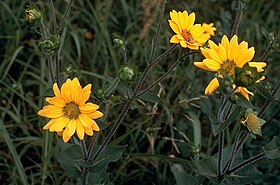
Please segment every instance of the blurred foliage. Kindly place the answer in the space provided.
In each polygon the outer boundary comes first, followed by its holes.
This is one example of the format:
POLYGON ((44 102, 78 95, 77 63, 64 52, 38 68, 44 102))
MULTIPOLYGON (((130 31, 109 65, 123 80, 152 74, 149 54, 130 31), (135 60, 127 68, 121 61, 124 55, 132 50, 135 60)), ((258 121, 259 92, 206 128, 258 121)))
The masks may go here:
MULTIPOLYGON (((119 161, 109 165, 110 179, 116 184, 175 184, 185 178, 182 173, 194 174, 194 167, 187 162, 199 154, 202 158, 207 154, 214 155, 217 151, 217 142, 211 131, 211 125, 208 119, 209 115, 215 113, 219 96, 218 92, 210 97, 203 96, 204 89, 212 77, 204 71, 196 68, 191 61, 201 61, 203 56, 199 55, 194 58, 192 56, 161 83, 152 90, 160 97, 160 102, 144 102, 140 100, 134 102, 129 113, 114 137, 112 144, 128 145, 119 161), (200 128, 195 128, 194 124, 199 124, 200 128)), ((1 0, 0 5, 0 74, 0 111, 1 115, 0 146, 0 184, 57 184, 76 184, 75 180, 68 176, 58 162, 58 148, 56 144, 60 139, 50 133, 43 131, 42 126, 47 122, 37 115, 37 111, 42 107, 44 97, 49 95, 50 81, 46 63, 38 47, 41 39, 38 28, 31 29, 19 20, 23 17, 23 11, 27 6, 27 2, 19 0, 1 0)), ((117 1, 109 0, 76 0, 73 5, 67 24, 63 31, 63 40, 60 60, 63 74, 80 77, 83 84, 93 83, 93 90, 104 89, 109 79, 117 76, 121 66, 128 62, 137 66, 140 73, 146 65, 157 24, 160 6, 160 0, 121 0, 117 1), (125 43, 126 51, 124 56, 123 49, 114 46, 114 38, 122 38, 125 43)), ((214 23, 218 30, 213 40, 218 42, 223 34, 230 34, 237 6, 237 1, 221 0, 180 1, 170 0, 168 2, 156 52, 156 57, 170 46, 169 40, 172 32, 168 24, 170 10, 185 10, 196 12, 196 23, 214 23)), ((269 43, 269 38, 263 34, 263 30, 276 34, 280 28, 280 8, 278 0, 251 0, 244 11, 238 34, 241 39, 249 42, 249 46, 254 46, 256 51, 253 61, 259 60, 269 43)), ((244 158, 253 155, 270 142, 274 135, 279 136, 280 104, 276 102, 266 113, 265 119, 268 123, 263 131, 263 138, 247 140, 244 151, 244 158)), ((269 160, 263 160, 256 163, 256 169, 268 175, 264 181, 252 183, 270 185, 279 183, 280 163, 279 158, 273 161, 269 160)), ((267 58, 268 67, 265 72, 266 77, 273 87, 280 78, 279 52, 276 51, 267 58)), ((174 53, 166 58, 148 75, 147 82, 156 81, 172 64, 180 55, 182 49, 177 49, 174 53)), ((36 0, 35 4, 43 10, 45 18, 45 25, 50 28, 52 19, 49 2, 45 0, 36 0)), ((231 144, 241 123, 235 122, 226 129, 226 144, 231 144)), ((55 1, 57 20, 61 19, 69 1, 55 1)), ((112 108, 107 116, 107 121, 112 123, 123 107, 121 103, 112 108)), ((265 100, 262 96, 256 92, 252 100, 257 110, 265 100)), ((100 133, 101 138, 110 130, 110 125, 106 131, 100 133)), ((121 91, 116 91, 115 96, 121 95, 121 91)), ((202 178, 197 181, 202 183, 206 180, 202 178)), ((93 96, 94 101, 100 101, 93 96)), ((194 182, 192 176, 189 181, 194 182)))

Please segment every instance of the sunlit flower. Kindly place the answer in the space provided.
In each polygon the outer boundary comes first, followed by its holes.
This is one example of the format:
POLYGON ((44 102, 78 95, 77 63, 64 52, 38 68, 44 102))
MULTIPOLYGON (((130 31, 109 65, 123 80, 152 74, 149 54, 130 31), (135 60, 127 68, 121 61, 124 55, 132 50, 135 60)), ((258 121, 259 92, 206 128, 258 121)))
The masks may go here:
MULTIPOLYGON (((235 34, 229 42, 228 37, 224 35, 220 44, 216 45, 213 41, 209 41, 209 48, 201 48, 201 51, 205 58, 202 62, 195 62, 194 65, 203 69, 213 72, 217 72, 217 75, 222 78, 227 75, 234 77, 235 73, 235 68, 243 68, 244 65, 248 63, 249 67, 255 67, 257 70, 257 72, 263 72, 266 65, 266 62, 250 62, 252 59, 255 53, 254 47, 248 48, 248 42, 243 41, 238 45, 238 38, 235 34)), ((220 85, 218 79, 214 78, 205 89, 205 94, 210 94, 216 90, 220 85)), ((241 86, 237 88, 236 92, 240 92, 243 95, 249 100, 249 94, 253 95, 253 93, 249 91, 246 87, 241 87, 241 86)), ((265 79, 263 77, 258 80, 265 79)))
POLYGON ((66 142, 76 133, 79 139, 83 140, 85 132, 88 136, 92 136, 94 131, 100 131, 99 127, 93 119, 101 118, 104 114, 96 110, 100 107, 98 105, 91 103, 86 103, 90 96, 91 92, 91 84, 89 84, 83 88, 81 86, 78 79, 74 78, 73 80, 67 79, 65 83, 62 86, 60 91, 56 82, 53 86, 53 89, 55 96, 51 98, 49 97, 45 100, 50 104, 43 107, 43 109, 38 112, 39 115, 45 117, 52 119, 43 127, 44 130, 48 130, 51 132, 56 132, 60 135, 62 135, 63 141, 66 142))
POLYGON ((204 33, 208 34, 209 38, 210 38, 210 37, 215 35, 215 33, 214 32, 218 29, 215 28, 213 23, 208 24, 204 23, 203 22, 202 26, 205 30, 204 33))
POLYGON ((194 24, 195 18, 195 13, 191 13, 189 16, 187 11, 179 12, 181 11, 177 12, 174 9, 170 14, 171 20, 169 20, 169 24, 172 29, 176 34, 170 40, 171 43, 180 43, 181 46, 185 48, 189 48, 191 49, 198 50, 200 46, 204 45, 205 42, 209 39, 209 35, 205 34, 204 31, 205 31, 201 24, 194 24))
POLYGON ((248 128, 249 131, 254 134, 262 136, 261 129, 261 127, 266 121, 256 116, 258 115, 251 109, 247 109, 245 112, 245 119, 240 121, 242 122, 241 123, 248 128))

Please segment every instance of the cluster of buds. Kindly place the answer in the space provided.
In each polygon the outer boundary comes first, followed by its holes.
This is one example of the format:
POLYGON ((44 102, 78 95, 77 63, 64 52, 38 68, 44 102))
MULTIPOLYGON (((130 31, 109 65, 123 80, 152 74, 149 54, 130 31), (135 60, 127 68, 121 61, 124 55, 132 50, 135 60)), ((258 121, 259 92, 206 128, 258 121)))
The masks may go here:
POLYGON ((248 87, 252 86, 252 85, 258 81, 261 77, 260 73, 256 70, 258 69, 254 67, 250 67, 247 63, 243 68, 240 68, 236 67, 235 69, 235 73, 234 82, 237 86, 248 87))

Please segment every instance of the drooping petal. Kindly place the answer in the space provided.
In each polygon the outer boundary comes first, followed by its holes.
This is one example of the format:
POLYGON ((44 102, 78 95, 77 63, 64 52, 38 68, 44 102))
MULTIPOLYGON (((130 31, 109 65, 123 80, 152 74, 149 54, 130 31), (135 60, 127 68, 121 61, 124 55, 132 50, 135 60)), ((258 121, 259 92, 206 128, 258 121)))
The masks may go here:
POLYGON ((71 136, 68 135, 68 131, 69 131, 67 127, 66 128, 63 132, 62 136, 63 140, 65 143, 69 141, 71 137, 71 136))
POLYGON ((67 125, 70 121, 70 119, 65 117, 62 117, 58 118, 56 122, 54 122, 56 123, 52 125, 50 129, 51 130, 58 132, 61 132, 67 125))
POLYGON ((84 127, 91 127, 92 123, 93 120, 87 115, 85 114, 80 114, 79 116, 79 120, 84 127))
POLYGON ((208 85, 205 90, 205 94, 211 94, 213 92, 220 86, 217 78, 214 78, 208 85))
POLYGON ((96 122, 95 123, 94 119, 91 127, 94 131, 100 131, 100 129, 96 122))
POLYGON ((76 128, 76 120, 72 119, 71 119, 67 126, 68 127, 66 127, 68 132, 67 133, 67 134, 70 138, 75 132, 76 128))
POLYGON ((93 131, 91 127, 84 127, 84 130, 87 135, 92 136, 93 136, 93 131))
POLYGON ((187 44, 186 41, 182 40, 180 40, 180 45, 185 48, 187 48, 187 44))
POLYGON ((80 140, 83 140, 84 138, 84 133, 85 131, 83 126, 79 120, 80 119, 76 120, 76 131, 78 136, 80 140))
POLYGON ((56 119, 52 119, 42 128, 45 130, 49 129, 51 125, 52 127, 53 123, 54 125, 55 123, 58 118, 54 118, 56 119))
POLYGON ((204 69, 208 71, 211 70, 203 63, 205 62, 194 62, 194 65, 200 68, 204 69))
POLYGON ((248 63, 250 67, 256 67, 257 68, 257 72, 262 72, 265 70, 263 69, 267 64, 264 62, 250 62, 248 63))

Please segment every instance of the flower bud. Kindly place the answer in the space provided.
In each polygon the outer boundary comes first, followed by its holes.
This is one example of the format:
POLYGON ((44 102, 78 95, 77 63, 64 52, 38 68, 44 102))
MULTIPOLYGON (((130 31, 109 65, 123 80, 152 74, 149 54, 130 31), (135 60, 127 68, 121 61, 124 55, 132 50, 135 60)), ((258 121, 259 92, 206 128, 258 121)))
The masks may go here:
POLYGON ((245 119, 240 121, 242 122, 241 123, 248 128, 249 131, 254 134, 262 136, 261 129, 261 127, 266 121, 256 116, 258 115, 250 108, 245 111, 245 119))
POLYGON ((98 99, 103 100, 105 98, 105 94, 103 90, 101 89, 96 89, 98 90, 94 91, 94 94, 98 99))
POLYGON ((122 66, 118 74, 119 77, 121 81, 126 82, 131 82, 135 80, 139 74, 138 67, 136 65, 130 64, 124 64, 126 65, 122 66))
POLYGON ((242 68, 235 67, 235 76, 234 83, 238 86, 244 87, 248 87, 252 85, 258 80, 260 79, 260 73, 257 72, 257 68, 253 67, 251 67, 247 64, 242 68))
POLYGON ((38 46, 44 54, 49 55, 53 53, 55 49, 57 49, 59 45, 60 41, 59 43, 59 36, 53 36, 41 42, 39 42, 38 46))
POLYGON ((28 7, 24 12, 24 18, 31 26, 35 27, 39 26, 43 18, 43 14, 35 4, 32 4, 34 5, 28 7))

